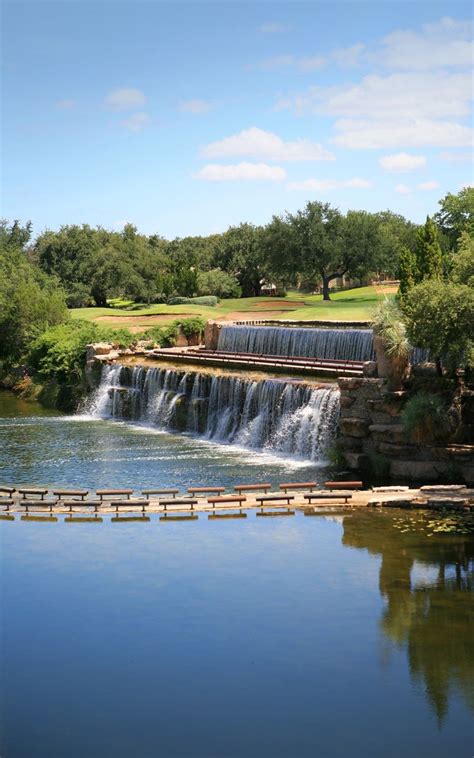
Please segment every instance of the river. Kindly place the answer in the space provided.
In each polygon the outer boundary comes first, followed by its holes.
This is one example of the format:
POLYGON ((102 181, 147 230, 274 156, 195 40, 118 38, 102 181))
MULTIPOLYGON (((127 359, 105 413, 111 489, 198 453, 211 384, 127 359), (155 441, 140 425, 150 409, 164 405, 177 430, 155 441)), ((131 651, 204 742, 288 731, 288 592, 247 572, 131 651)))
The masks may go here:
MULTIPOLYGON (((389 513, 341 512, 309 518, 300 513, 290 518, 261 519, 250 512, 246 520, 210 521, 201 513, 196 521, 164 524, 157 515, 144 522, 101 520, 89 522, 14 520, 0 520, 2 753, 7 758, 175 758, 341 758, 348 755, 369 758, 439 758, 472 755, 474 699, 474 543, 472 536, 432 533, 428 515, 394 511, 389 513)), ((97 486, 221 483, 269 478, 272 482, 289 475, 320 476, 326 470, 312 464, 122 422, 62 416, 4 394, 0 395, 0 482, 97 486)))

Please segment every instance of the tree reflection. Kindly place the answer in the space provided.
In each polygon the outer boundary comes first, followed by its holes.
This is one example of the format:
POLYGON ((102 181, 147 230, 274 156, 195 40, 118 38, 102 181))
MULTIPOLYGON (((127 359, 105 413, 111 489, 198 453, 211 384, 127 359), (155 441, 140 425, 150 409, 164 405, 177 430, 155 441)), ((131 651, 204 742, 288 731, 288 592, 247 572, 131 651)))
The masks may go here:
POLYGON ((428 699, 441 723, 447 712, 450 693, 456 690, 461 693, 470 708, 474 710, 474 540, 470 537, 435 535, 428 538, 422 524, 422 516, 414 517, 409 530, 403 534, 395 526, 395 514, 377 513, 363 514, 357 513, 344 518, 343 544, 381 556, 379 589, 387 604, 380 622, 384 634, 398 646, 406 648, 412 679, 423 684, 428 699), (415 566, 424 570, 425 576, 420 580, 413 576, 415 566))

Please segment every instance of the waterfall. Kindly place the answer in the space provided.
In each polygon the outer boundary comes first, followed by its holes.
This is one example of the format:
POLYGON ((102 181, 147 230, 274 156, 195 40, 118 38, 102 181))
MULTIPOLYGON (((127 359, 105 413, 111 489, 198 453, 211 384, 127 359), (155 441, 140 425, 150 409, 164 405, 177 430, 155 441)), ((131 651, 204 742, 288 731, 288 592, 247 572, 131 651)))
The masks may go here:
POLYGON ((341 329, 251 326, 238 326, 226 325, 221 328, 218 343, 218 350, 265 355, 311 357, 321 359, 368 361, 374 359, 373 338, 371 329, 341 329))
POLYGON ((197 434, 208 440, 317 461, 323 458, 335 434, 339 412, 339 390, 332 387, 315 387, 306 383, 275 379, 253 380, 231 375, 212 375, 159 368, 117 366, 103 366, 101 384, 89 405, 89 412, 98 418, 122 419, 150 424, 159 429, 197 434))

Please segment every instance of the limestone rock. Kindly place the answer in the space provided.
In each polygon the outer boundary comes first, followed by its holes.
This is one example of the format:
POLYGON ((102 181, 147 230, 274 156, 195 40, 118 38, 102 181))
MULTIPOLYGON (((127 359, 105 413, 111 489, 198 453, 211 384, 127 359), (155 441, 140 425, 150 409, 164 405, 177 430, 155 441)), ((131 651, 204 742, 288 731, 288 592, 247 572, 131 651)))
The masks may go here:
POLYGON ((352 418, 340 418, 340 427, 342 434, 355 437, 365 437, 369 428, 368 421, 363 419, 350 417, 352 418))

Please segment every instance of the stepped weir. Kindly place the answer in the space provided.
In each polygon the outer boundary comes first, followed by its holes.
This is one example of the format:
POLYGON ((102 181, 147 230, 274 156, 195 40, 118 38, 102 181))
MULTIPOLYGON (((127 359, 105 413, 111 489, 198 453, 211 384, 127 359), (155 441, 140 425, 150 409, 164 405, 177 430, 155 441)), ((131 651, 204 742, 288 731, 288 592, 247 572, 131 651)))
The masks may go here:
POLYGON ((219 333, 217 350, 231 352, 290 357, 309 357, 324 360, 357 361, 361 362, 374 360, 373 334, 371 329, 347 329, 284 327, 229 325, 223 325, 219 333))
POLYGON ((305 382, 267 378, 259 381, 233 375, 215 375, 192 371, 115 364, 103 367, 100 385, 87 410, 95 417, 128 420, 151 425, 159 429, 194 434, 209 440, 316 461, 323 460, 336 431, 339 414, 339 389, 331 386, 316 386, 305 382))

